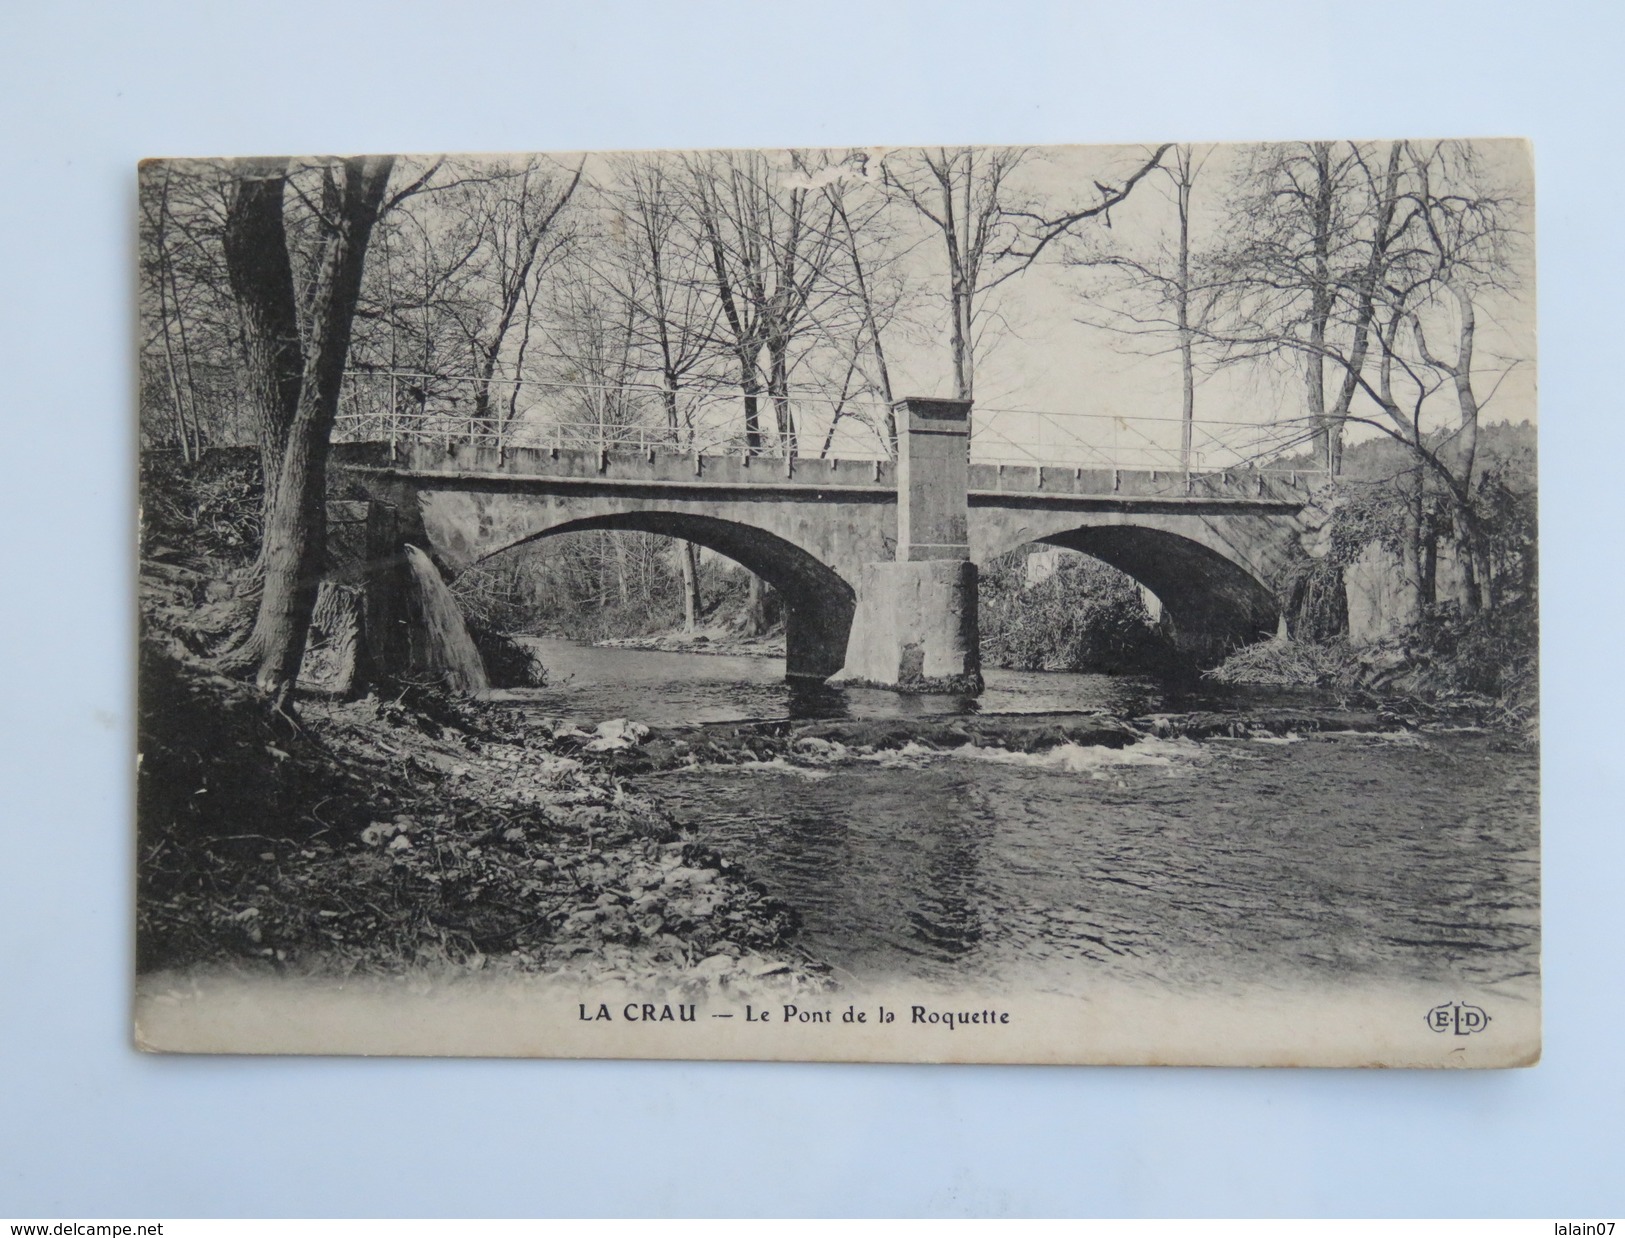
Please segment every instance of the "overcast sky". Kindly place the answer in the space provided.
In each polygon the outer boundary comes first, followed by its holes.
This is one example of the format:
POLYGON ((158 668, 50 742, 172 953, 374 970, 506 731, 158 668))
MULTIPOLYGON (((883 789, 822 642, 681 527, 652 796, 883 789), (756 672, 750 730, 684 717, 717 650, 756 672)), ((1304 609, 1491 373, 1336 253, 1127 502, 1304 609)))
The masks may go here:
MULTIPOLYGON (((989 312, 977 357, 976 405, 984 418, 994 410, 1011 409, 1177 419, 1180 412, 1180 367, 1170 338, 1132 338, 1079 321, 1090 310, 1086 280, 1063 261, 1070 247, 1058 244, 1028 270, 1004 283, 982 304, 989 312)), ((1535 420, 1535 301, 1533 244, 1528 243, 1516 255, 1512 295, 1486 295, 1478 305, 1476 384, 1483 403, 1483 421, 1535 420)), ((886 339, 895 395, 952 395, 943 241, 932 225, 899 207, 891 221, 913 245, 905 261, 933 298, 914 312, 917 329, 893 328, 886 339)), ((1058 146, 1032 148, 1009 181, 1012 199, 1028 199, 1053 213, 1092 205, 1100 199, 1096 183, 1119 184, 1148 158, 1150 146, 1058 146)), ((1198 421, 1264 422, 1301 417, 1305 411, 1301 362, 1289 367, 1242 366, 1199 377, 1195 406, 1198 421)), ((1178 220, 1169 179, 1153 173, 1112 213, 1110 231, 1094 220, 1079 226, 1082 244, 1140 248, 1172 236, 1178 220)), ((1223 208, 1245 146, 1201 145, 1194 152, 1200 168, 1193 194, 1192 247, 1198 251, 1228 224, 1223 208)), ((1526 143, 1490 139, 1473 143, 1480 167, 1497 185, 1513 191, 1527 208, 1516 222, 1521 232, 1533 237, 1533 171, 1526 143)), ((1430 425, 1454 424, 1458 409, 1448 390, 1440 390, 1427 404, 1430 425)), ((1454 344, 1454 321, 1439 321, 1434 348, 1454 344)), ((906 148, 873 148, 868 165, 871 174, 888 151, 906 155, 906 148)), ((588 168, 607 180, 608 162, 591 158, 588 168)), ((1347 437, 1354 442, 1376 431, 1351 425, 1347 437)), ((813 408, 803 405, 803 430, 818 420, 813 408)), ((1370 402, 1358 396, 1355 412, 1373 412, 1370 402)), ((785 151, 769 155, 787 165, 785 151)))
MULTIPOLYGON (((1156 345, 1079 323, 1081 287, 1077 274, 1058 262, 1042 262, 995 293, 1008 329, 992 333, 977 366, 977 405, 1177 417, 1181 408, 1178 354, 1146 355, 1156 345)), ((1482 414, 1487 421, 1535 419, 1535 314, 1533 245, 1521 254, 1517 296, 1488 298, 1478 309, 1478 356, 1484 370, 1481 391, 1493 386, 1498 356, 1521 359, 1482 414)), ((1095 179, 1108 181, 1145 155, 1144 147, 1049 147, 1017 171, 1018 184, 1053 203, 1091 203, 1095 179)), ((1246 421, 1302 415, 1302 378, 1261 384, 1255 371, 1237 370, 1204 380, 1196 395, 1197 418, 1246 421)), ((1199 147, 1197 156, 1208 155, 1193 192, 1193 248, 1209 242, 1222 219, 1217 210, 1236 166, 1238 146, 1199 147)), ((1173 228, 1177 217, 1163 177, 1144 181, 1111 219, 1114 237, 1139 245, 1161 228, 1173 228)), ((898 393, 950 394, 951 379, 944 328, 932 346, 900 349, 898 393)), ((1526 145, 1518 141, 1476 143, 1481 162, 1496 178, 1532 200, 1532 173, 1526 145)), ((1455 417, 1455 402, 1442 392, 1431 401, 1431 414, 1442 421, 1455 417)), ((941 271, 940 245, 928 242, 915 253, 932 271, 941 271)), ((1524 231, 1532 235, 1533 219, 1524 219, 1524 231)))

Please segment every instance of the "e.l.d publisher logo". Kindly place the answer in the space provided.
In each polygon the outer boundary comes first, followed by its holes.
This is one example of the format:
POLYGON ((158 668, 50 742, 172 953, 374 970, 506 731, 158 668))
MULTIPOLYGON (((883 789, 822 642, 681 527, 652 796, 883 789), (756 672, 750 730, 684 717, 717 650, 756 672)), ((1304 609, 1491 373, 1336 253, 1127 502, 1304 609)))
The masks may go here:
POLYGON ((1481 1007, 1459 1002, 1438 1005, 1427 1013, 1426 1020, 1428 1025, 1435 1033, 1451 1033, 1460 1037, 1485 1030, 1491 1018, 1481 1007))

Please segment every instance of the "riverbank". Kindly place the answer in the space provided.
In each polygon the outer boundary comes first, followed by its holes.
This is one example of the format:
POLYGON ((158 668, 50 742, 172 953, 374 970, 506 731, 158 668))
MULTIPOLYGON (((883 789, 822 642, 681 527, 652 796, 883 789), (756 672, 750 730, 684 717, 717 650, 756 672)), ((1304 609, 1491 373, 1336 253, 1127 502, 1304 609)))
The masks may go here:
POLYGON ((647 730, 621 719, 590 729, 418 691, 349 701, 303 698, 296 730, 272 718, 251 688, 218 675, 160 630, 141 644, 137 967, 144 973, 196 969, 336 977, 477 969, 702 991, 823 988, 826 972, 795 946, 796 915, 616 777, 607 757, 639 745, 647 730))
POLYGON ((1443 607, 1417 623, 1377 642, 1356 646, 1345 640, 1307 641, 1278 638, 1245 647, 1203 675, 1206 680, 1229 686, 1325 689, 1347 699, 1369 702, 1417 720, 1464 722, 1497 730, 1531 747, 1538 744, 1538 638, 1533 604, 1521 601, 1496 611, 1465 616, 1443 607))

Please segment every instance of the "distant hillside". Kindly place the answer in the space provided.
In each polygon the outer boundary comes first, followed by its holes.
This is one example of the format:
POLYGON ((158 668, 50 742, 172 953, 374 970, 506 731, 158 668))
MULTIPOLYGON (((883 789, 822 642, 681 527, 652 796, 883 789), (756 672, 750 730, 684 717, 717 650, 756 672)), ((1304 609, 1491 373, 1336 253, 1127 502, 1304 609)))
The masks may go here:
MULTIPOLYGON (((1531 491, 1536 487, 1537 428, 1529 422, 1481 423, 1479 430, 1476 473, 1498 465, 1506 471, 1508 483, 1518 490, 1531 491)), ((1351 480, 1380 480, 1392 477, 1414 467, 1415 457, 1408 447, 1387 436, 1379 436, 1348 445, 1344 451, 1342 475, 1351 480)), ((1314 469, 1320 465, 1311 452, 1305 451, 1272 462, 1271 467, 1314 469)), ((1428 437, 1429 447, 1437 447, 1453 432, 1446 429, 1428 437)))

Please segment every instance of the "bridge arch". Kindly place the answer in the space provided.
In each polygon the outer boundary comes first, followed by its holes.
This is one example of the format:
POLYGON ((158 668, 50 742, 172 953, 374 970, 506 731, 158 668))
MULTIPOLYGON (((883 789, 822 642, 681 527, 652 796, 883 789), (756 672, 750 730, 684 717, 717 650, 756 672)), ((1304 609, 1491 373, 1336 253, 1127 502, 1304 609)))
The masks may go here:
POLYGON ((1113 514, 1081 522, 1075 516, 1057 528, 1037 529, 1027 526, 988 543, 978 557, 983 562, 1031 543, 1053 545, 1090 555, 1136 579, 1158 597, 1179 645, 1200 660, 1218 659, 1240 646, 1274 635, 1279 621, 1279 604, 1267 581, 1275 553, 1260 553, 1260 548, 1239 542, 1233 529, 1215 530, 1210 521, 1187 518, 1130 518, 1113 514))
POLYGON ((781 595, 786 617, 786 678, 822 681, 842 669, 856 606, 855 588, 842 575, 809 551, 782 537, 752 525, 700 514, 652 510, 633 510, 575 518, 538 529, 479 554, 474 562, 556 535, 601 530, 637 531, 678 538, 706 547, 738 563, 766 581, 781 595))

